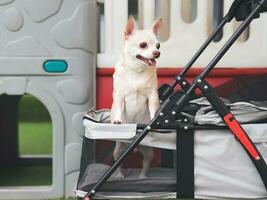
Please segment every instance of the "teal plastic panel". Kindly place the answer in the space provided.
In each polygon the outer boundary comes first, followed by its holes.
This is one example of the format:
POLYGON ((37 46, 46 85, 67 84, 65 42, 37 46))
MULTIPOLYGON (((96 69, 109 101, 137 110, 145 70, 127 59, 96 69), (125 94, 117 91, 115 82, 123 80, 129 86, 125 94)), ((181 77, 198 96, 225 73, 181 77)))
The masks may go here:
POLYGON ((62 73, 66 71, 68 67, 68 65, 66 61, 62 60, 48 60, 44 62, 43 67, 46 72, 53 73, 62 73))

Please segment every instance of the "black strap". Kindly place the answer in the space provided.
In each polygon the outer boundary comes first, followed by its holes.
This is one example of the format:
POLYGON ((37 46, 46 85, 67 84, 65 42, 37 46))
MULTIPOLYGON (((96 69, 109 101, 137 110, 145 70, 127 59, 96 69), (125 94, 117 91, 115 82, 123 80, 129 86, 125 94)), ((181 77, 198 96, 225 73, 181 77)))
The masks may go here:
POLYGON ((176 142, 177 146, 176 148, 177 154, 177 161, 176 159, 177 165, 177 198, 194 198, 194 131, 193 126, 189 126, 185 125, 184 127, 181 127, 176 130, 177 132, 177 138, 176 142))

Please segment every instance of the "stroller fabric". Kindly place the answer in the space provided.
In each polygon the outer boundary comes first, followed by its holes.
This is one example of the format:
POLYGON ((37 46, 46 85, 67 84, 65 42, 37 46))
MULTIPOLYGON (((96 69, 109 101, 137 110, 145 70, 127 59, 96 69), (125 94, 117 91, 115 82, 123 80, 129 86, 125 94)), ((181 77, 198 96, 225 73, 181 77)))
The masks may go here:
MULTIPOLYGON (((242 198, 259 199, 267 198, 267 194, 265 188, 257 171, 248 156, 234 136, 228 129, 205 129, 195 129, 195 198, 217 199, 224 198, 234 198, 238 199, 242 198)), ((131 197, 132 195, 142 197, 175 197, 176 186, 175 163, 176 136, 175 130, 170 130, 169 133, 153 132, 149 133, 141 143, 143 145, 151 146, 156 148, 155 152, 159 152, 163 155, 164 151, 173 156, 173 162, 171 168, 164 165, 154 167, 150 167, 147 179, 140 180, 136 178, 138 173, 139 168, 131 167, 124 167, 125 179, 121 180, 116 179, 116 172, 109 180, 98 194, 110 197, 131 197)), ((85 191, 89 189, 108 168, 110 165, 105 157, 100 158, 96 156, 97 152, 95 145, 95 141, 103 140, 111 141, 118 141, 130 142, 138 133, 137 124, 126 124, 116 125, 110 124, 110 110, 91 110, 86 113, 84 118, 85 134, 85 141, 87 141, 87 151, 90 151, 90 158, 80 175, 76 191, 79 196, 83 196, 85 191)), ((259 150, 267 162, 267 102, 238 102, 232 103, 225 100, 233 113, 241 123, 248 123, 242 126, 259 150)), ((196 124, 209 125, 224 126, 224 123, 205 98, 200 98, 190 102, 201 106, 194 117, 196 124)), ((109 154, 112 154, 112 150, 109 150, 109 154)))

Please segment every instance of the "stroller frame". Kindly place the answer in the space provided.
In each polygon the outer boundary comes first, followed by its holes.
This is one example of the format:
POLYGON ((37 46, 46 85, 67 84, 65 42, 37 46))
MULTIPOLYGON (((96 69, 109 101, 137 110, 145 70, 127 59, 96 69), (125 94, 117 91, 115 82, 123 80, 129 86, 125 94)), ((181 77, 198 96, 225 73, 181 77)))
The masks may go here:
MULTIPOLYGON (((198 88, 211 104, 242 146, 255 166, 260 176, 267 191, 267 166, 262 156, 254 144, 230 111, 218 96, 213 88, 205 79, 210 72, 234 43, 254 18, 258 18, 261 12, 267 11, 267 0, 235 0, 231 6, 229 11, 218 26, 200 48, 176 78, 171 85, 164 84, 163 86, 159 88, 160 92, 161 106, 153 119, 147 124, 143 130, 128 146, 125 150, 107 171, 102 176, 84 197, 83 200, 89 200, 94 196, 96 192, 107 180, 150 131, 161 128, 166 129, 174 128, 174 129, 187 131, 191 129, 190 123, 178 124, 175 122, 175 118, 195 95, 195 90, 198 88), (193 83, 189 84, 184 78, 187 72, 202 53, 208 46, 215 37, 222 29, 226 23, 230 22, 234 18, 239 21, 244 20, 242 23, 215 56, 200 75, 194 79, 193 83), (180 92, 173 92, 175 87, 179 84, 183 91, 182 96, 180 92)), ((187 195, 185 191, 180 197, 189 197, 193 198, 192 194, 187 195)), ((184 118, 183 122, 187 122, 187 118, 184 118)), ((193 133, 189 135, 193 138, 193 133)))

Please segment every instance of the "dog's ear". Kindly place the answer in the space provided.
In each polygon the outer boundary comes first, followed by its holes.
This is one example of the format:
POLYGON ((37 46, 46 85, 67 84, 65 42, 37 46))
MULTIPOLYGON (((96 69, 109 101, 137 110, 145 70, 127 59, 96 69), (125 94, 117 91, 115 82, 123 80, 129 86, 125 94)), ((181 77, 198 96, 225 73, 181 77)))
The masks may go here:
POLYGON ((162 24, 162 20, 163 20, 161 16, 160 18, 156 19, 152 27, 152 31, 156 34, 154 35, 158 35, 159 32, 161 28, 162 24))
POLYGON ((126 40, 130 37, 129 36, 133 34, 135 30, 135 21, 133 16, 130 16, 126 26, 125 29, 124 35, 126 40))

